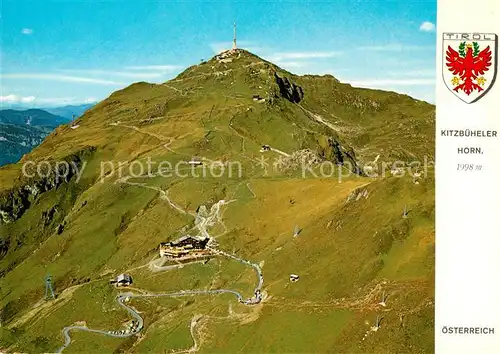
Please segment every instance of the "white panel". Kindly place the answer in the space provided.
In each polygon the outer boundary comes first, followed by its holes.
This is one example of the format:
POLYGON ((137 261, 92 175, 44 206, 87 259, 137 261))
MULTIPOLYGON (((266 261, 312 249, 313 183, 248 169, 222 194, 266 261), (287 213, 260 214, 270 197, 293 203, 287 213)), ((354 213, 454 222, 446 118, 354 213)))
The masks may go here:
MULTIPOLYGON (((443 75, 443 62, 446 56, 443 45, 447 47, 450 41, 443 41, 443 33, 495 33, 500 36, 500 2, 496 0, 439 0, 437 22, 437 67, 436 118, 437 122, 436 157, 436 353, 493 353, 500 353, 500 156, 500 137, 467 137, 441 136, 441 130, 463 130, 500 131, 500 77, 486 94, 474 103, 467 103, 462 100, 470 101, 463 92, 458 97, 446 86, 457 87, 451 83, 453 74, 447 72, 443 75), (452 327, 482 327, 494 328, 495 334, 443 334, 443 326, 452 327), (480 154, 460 154, 457 149, 466 147, 481 148, 480 154), (458 164, 474 164, 474 169, 467 171, 457 171, 458 164)), ((495 70, 495 62, 485 76, 487 86, 492 80, 491 71, 495 70)), ((487 43, 477 41, 482 50, 487 43)), ((470 44, 474 40, 465 41, 470 44)), ((453 37, 446 35, 445 39, 453 37)))

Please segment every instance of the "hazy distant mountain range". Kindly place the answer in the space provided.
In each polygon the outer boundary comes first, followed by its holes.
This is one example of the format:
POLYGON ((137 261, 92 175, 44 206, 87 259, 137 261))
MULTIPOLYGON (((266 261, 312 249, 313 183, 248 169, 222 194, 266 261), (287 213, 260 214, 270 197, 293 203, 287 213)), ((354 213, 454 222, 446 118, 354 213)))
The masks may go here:
POLYGON ((0 150, 2 153, 0 156, 0 166, 16 162, 24 155, 40 144, 47 135, 58 126, 69 122, 74 116, 79 117, 95 104, 83 104, 81 105, 68 105, 60 107, 50 107, 41 109, 37 108, 27 109, 27 110, 20 106, 11 106, 11 109, 0 110, 0 150))
POLYGON ((71 119, 74 114, 77 118, 84 114, 83 113, 94 105, 95 104, 83 104, 81 105, 68 105, 60 107, 58 107, 44 108, 44 110, 52 114, 70 119, 71 119))
POLYGON ((22 111, 10 109, 0 110, 0 150, 2 153, 0 156, 0 166, 16 162, 24 155, 40 144, 46 136, 58 126, 67 123, 70 119, 63 116, 56 115, 40 109, 30 109, 22 111))
POLYGON ((16 104, 10 104, 1 106, 4 109, 9 109, 13 110, 22 111, 29 109, 40 109, 50 113, 56 115, 70 119, 72 118, 73 114, 77 117, 80 117, 87 110, 97 103, 86 103, 88 104, 74 105, 70 105, 50 107, 27 107, 26 105, 16 104))

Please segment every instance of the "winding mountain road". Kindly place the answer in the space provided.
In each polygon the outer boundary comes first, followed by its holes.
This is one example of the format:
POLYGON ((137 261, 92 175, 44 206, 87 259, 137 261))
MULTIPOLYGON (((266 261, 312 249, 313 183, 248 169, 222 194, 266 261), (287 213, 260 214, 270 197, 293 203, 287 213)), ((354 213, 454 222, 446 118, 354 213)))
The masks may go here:
POLYGON ((130 292, 124 292, 117 295, 116 299, 117 303, 127 311, 137 321, 137 325, 131 330, 104 330, 94 329, 83 326, 66 326, 62 331, 65 341, 62 347, 55 352, 60 353, 71 344, 71 338, 69 333, 76 330, 96 333, 117 338, 124 338, 129 337, 138 333, 143 329, 144 321, 140 314, 133 308, 123 303, 132 298, 145 298, 168 297, 179 297, 201 295, 231 294, 235 296, 240 303, 247 305, 251 305, 259 303, 262 299, 260 292, 263 282, 262 272, 259 266, 250 262, 229 254, 222 251, 217 251, 217 253, 234 259, 242 263, 250 265, 255 268, 259 276, 259 281, 255 291, 255 297, 245 300, 241 293, 237 291, 229 289, 187 290, 181 290, 176 292, 162 293, 155 293, 137 294, 130 292))
POLYGON ((55 352, 60 353, 65 349, 71 344, 71 338, 69 334, 70 331, 75 330, 90 332, 101 334, 117 338, 125 338, 135 334, 139 332, 143 327, 144 322, 143 319, 136 310, 130 307, 122 302, 132 293, 122 293, 117 296, 116 300, 118 304, 126 310, 130 315, 136 319, 138 324, 135 331, 124 331, 124 333, 117 331, 104 330, 92 329, 85 326, 71 326, 65 327, 62 331, 65 341, 64 345, 55 352))
MULTIPOLYGON (((169 199, 168 191, 155 186, 150 186, 145 183, 128 181, 132 177, 128 176, 119 179, 115 182, 158 191, 161 199, 165 200, 172 209, 183 215, 191 215, 195 220, 195 227, 201 235, 207 237, 212 241, 208 249, 215 255, 223 256, 252 267, 256 271, 258 282, 254 290, 254 296, 245 300, 239 291, 228 289, 215 289, 181 290, 175 292, 161 293, 145 293, 121 292, 116 297, 116 302, 132 316, 136 322, 131 328, 118 330, 106 330, 94 329, 81 325, 65 326, 62 331, 64 343, 56 352, 61 353, 71 344, 72 340, 70 335, 70 331, 82 331, 96 333, 117 338, 127 338, 140 332, 144 326, 144 320, 136 309, 124 303, 134 298, 180 297, 187 296, 229 294, 233 294, 242 305, 255 305, 262 301, 263 272, 260 266, 237 256, 215 248, 215 238, 209 234, 208 229, 219 223, 225 228, 222 218, 221 208, 236 200, 221 200, 213 204, 209 210, 204 206, 196 213, 185 210, 169 199)), ((164 147, 170 150, 168 146, 172 141, 172 137, 167 137, 147 131, 135 126, 131 126, 116 122, 109 125, 124 127, 155 137, 162 143, 167 142, 164 147)), ((171 270, 172 266, 163 267, 151 261, 149 265, 152 272, 171 270)), ((197 351, 199 347, 193 334, 197 321, 191 322, 190 329, 195 343, 193 351, 197 351)), ((247 183, 248 187, 255 199, 255 195, 247 183)), ((286 156, 287 154, 278 150, 274 150, 286 156)), ((178 264, 172 267, 180 267, 178 264)))
MULTIPOLYGON (((134 308, 124 303, 130 299, 138 298, 176 297, 204 295, 231 294, 235 296, 240 303, 246 305, 254 305, 260 303, 262 299, 261 291, 263 284, 263 274, 260 266, 237 256, 218 249, 212 246, 208 248, 213 254, 223 256, 237 261, 254 268, 258 277, 258 282, 255 288, 253 297, 245 299, 241 293, 235 290, 227 289, 210 289, 188 290, 180 290, 175 292, 161 293, 146 293, 138 294, 130 292, 123 292, 118 294, 116 298, 117 303, 129 313, 137 322, 132 328, 124 330, 102 330, 89 328, 85 326, 77 325, 64 327, 62 331, 65 341, 62 347, 57 350, 59 354, 70 345, 71 341, 70 331, 83 331, 96 333, 117 338, 124 338, 132 336, 138 333, 143 329, 144 321, 140 314, 134 308)), ((168 191, 165 191, 160 188, 146 185, 142 183, 129 182, 127 178, 123 178, 120 182, 144 188, 151 189, 158 191, 162 199, 165 199, 171 208, 184 215, 192 215, 195 219, 195 228, 197 228, 201 235, 206 236, 212 239, 207 230, 218 222, 222 224, 221 211, 221 207, 232 202, 222 200, 212 205, 209 212, 205 207, 202 212, 194 214, 184 210, 168 198, 168 191)), ((166 270, 171 269, 168 267, 157 267, 156 271, 166 270)), ((196 323, 191 325, 191 334, 194 330, 196 323)), ((195 351, 199 349, 193 336, 195 343, 195 351)), ((150 271, 155 271, 151 267, 150 271)))

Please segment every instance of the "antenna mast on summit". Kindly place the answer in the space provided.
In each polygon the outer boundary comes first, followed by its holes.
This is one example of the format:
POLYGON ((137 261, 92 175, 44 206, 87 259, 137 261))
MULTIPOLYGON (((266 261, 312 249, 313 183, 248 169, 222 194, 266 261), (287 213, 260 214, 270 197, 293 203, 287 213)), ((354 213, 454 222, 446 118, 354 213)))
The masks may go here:
POLYGON ((233 49, 237 49, 236 36, 236 24, 234 21, 234 30, 233 45, 232 49, 235 50, 233 49))

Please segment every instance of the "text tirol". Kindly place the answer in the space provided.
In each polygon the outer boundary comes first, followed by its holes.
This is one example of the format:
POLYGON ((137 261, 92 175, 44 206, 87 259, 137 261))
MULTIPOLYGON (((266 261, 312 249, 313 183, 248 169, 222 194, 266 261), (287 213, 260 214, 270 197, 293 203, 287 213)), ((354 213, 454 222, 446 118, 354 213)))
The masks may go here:
POLYGON ((455 40, 478 40, 476 41, 483 40, 489 40, 494 41, 496 36, 495 34, 491 33, 444 33, 443 36, 444 39, 455 40))

